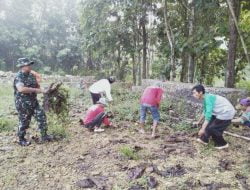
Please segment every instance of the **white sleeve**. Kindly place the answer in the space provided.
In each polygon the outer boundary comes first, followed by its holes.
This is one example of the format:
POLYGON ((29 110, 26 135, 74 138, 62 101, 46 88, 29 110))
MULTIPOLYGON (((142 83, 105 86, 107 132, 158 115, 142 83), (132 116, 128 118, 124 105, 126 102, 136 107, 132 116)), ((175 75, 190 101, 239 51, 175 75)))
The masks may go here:
POLYGON ((105 92, 108 100, 111 101, 113 100, 111 94, 111 86, 109 82, 105 85, 105 92))

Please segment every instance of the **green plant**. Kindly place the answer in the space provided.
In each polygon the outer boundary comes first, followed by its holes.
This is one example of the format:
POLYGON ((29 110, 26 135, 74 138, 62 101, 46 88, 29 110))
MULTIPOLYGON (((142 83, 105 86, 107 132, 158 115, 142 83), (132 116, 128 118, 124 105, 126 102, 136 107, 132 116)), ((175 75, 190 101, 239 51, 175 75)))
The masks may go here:
POLYGON ((177 123, 173 125, 173 129, 177 131, 189 131, 190 130, 190 126, 187 125, 189 124, 182 122, 178 123, 177 123))
POLYGON ((70 122, 69 115, 69 90, 68 88, 64 86, 60 86, 54 93, 47 97, 49 101, 47 102, 50 107, 49 111, 47 114, 48 119, 49 133, 53 135, 56 139, 66 138, 68 134, 67 131, 67 126, 68 126, 70 122))
POLYGON ((0 117, 0 132, 9 131, 13 130, 16 123, 14 123, 16 122, 12 120, 14 119, 11 119, 0 117))
POLYGON ((68 136, 67 125, 70 123, 65 120, 62 120, 58 119, 57 115, 53 114, 54 113, 49 113, 48 115, 47 113, 48 121, 48 128, 49 134, 53 135, 56 139, 60 139, 65 138, 68 136))
POLYGON ((128 146, 124 146, 120 148, 119 151, 123 156, 129 159, 134 160, 138 160, 139 158, 139 156, 134 149, 128 146))
POLYGON ((110 108, 114 113, 115 114, 114 121, 134 121, 132 122, 138 121, 139 117, 139 113, 140 105, 139 103, 140 95, 139 93, 133 93, 133 94, 127 89, 122 88, 118 86, 114 86, 112 94, 114 98, 115 96, 115 102, 118 102, 118 104, 113 104, 110 108))

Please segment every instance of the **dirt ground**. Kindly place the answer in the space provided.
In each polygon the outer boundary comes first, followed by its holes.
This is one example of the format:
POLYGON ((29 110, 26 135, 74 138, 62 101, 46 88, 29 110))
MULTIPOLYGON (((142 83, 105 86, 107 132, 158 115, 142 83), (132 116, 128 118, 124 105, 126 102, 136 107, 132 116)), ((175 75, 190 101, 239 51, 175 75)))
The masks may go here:
MULTIPOLYGON (((249 142, 229 136, 224 136, 230 145, 229 149, 220 151, 213 149, 213 142, 206 146, 196 143, 194 132, 182 132, 171 129, 163 123, 159 127, 158 138, 154 139, 150 139, 150 128, 147 134, 140 134, 137 132, 138 126, 136 122, 122 121, 116 123, 117 128, 106 128, 105 132, 98 134, 90 132, 79 125, 79 117, 83 115, 86 106, 82 105, 74 105, 74 102, 71 106, 71 124, 66 126, 68 133, 67 138, 62 140, 43 144, 38 144, 33 141, 31 146, 25 147, 21 147, 17 144, 16 131, 4 132, 0 133, 0 189, 7 190, 66 190, 83 189, 80 187, 87 186, 91 187, 84 189, 131 190, 150 189, 165 190, 192 189, 190 190, 243 189, 250 189, 250 161, 249 142), (126 148, 132 150, 136 158, 129 158, 125 153, 126 148)), ((231 131, 242 132, 248 133, 250 130, 237 129, 231 129, 231 131)), ((37 132, 34 126, 30 131, 30 136, 35 135, 37 132)))

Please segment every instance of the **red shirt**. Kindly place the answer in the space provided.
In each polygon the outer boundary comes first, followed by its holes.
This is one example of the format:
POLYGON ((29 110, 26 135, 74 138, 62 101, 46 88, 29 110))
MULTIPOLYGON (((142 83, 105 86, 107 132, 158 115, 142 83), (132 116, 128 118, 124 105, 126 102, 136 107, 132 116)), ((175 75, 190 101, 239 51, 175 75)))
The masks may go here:
MULTIPOLYGON (((94 120, 96 116, 101 113, 104 112, 104 107, 102 105, 98 104, 94 105, 93 105, 88 109, 86 114, 83 120, 84 124, 87 124, 93 121, 93 118, 94 120)), ((110 125, 110 122, 108 118, 106 116, 103 121, 104 124, 108 126, 110 125)))
POLYGON ((140 102, 142 104, 147 104, 151 106, 159 106, 163 93, 164 92, 162 88, 158 87, 150 86, 146 88, 143 93, 141 97, 140 102))

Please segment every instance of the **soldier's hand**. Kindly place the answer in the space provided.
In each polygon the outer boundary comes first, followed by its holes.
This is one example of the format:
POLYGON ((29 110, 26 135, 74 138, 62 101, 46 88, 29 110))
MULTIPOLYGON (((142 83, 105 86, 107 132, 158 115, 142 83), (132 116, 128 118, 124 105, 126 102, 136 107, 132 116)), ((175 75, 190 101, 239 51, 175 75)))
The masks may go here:
POLYGON ((37 88, 36 91, 36 93, 46 93, 46 91, 42 88, 37 88))

